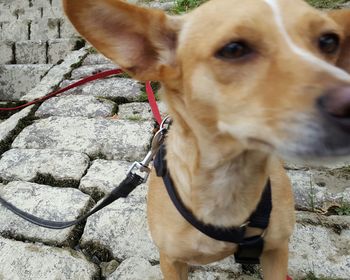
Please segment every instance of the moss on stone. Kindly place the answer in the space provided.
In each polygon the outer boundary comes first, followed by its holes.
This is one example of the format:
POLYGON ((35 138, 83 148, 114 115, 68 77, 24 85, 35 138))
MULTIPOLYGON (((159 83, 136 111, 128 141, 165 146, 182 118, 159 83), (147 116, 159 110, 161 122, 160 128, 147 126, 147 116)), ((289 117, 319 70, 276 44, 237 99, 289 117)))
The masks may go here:
POLYGON ((78 50, 84 47, 85 47, 86 43, 86 42, 83 38, 79 38, 75 43, 75 44, 72 50, 78 50))
MULTIPOLYGON (((3 108, 11 108, 16 107, 22 105, 26 103, 25 101, 3 101, 5 102, 0 102, 0 107, 3 108)), ((7 119, 14 114, 20 111, 21 110, 16 110, 14 111, 0 111, 0 120, 7 119)))
POLYGON ((35 117, 35 112, 39 106, 37 103, 36 105, 34 105, 29 114, 25 117, 19 120, 15 129, 11 132, 9 134, 3 141, 0 141, 0 155, 2 154, 11 148, 11 144, 12 144, 14 140, 24 128, 32 124, 36 118, 35 117))
POLYGON ((50 174, 44 174, 38 173, 34 179, 33 180, 34 184, 35 183, 46 185, 49 185, 54 187, 69 188, 78 188, 80 182, 78 181, 80 180, 68 179, 56 179, 50 174))
POLYGON ((82 250, 85 255, 90 259, 90 262, 94 259, 96 260, 94 261, 95 263, 97 258, 100 262, 107 262, 111 261, 113 256, 111 251, 105 246, 100 243, 96 241, 94 242, 90 241, 85 243, 82 245, 81 243, 82 250))
POLYGON ((309 4, 317 8, 328 9, 330 9, 339 8, 341 4, 348 2, 348 0, 306 0, 309 4))

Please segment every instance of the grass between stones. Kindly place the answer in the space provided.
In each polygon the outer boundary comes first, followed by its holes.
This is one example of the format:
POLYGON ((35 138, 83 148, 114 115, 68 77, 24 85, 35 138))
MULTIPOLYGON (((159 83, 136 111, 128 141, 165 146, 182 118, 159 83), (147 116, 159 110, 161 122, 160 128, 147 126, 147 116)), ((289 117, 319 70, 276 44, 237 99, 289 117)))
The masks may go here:
MULTIPOLYGON (((16 107, 22 105, 26 103, 25 101, 0 101, 0 107, 3 108, 9 108, 16 107)), ((0 111, 0 120, 4 120, 8 118, 14 114, 19 112, 21 110, 17 110, 13 111, 0 111)))
POLYGON ((78 50, 84 47, 85 47, 86 43, 86 41, 82 38, 78 38, 75 43, 74 48, 73 46, 73 50, 78 50))
POLYGON ((344 216, 349 216, 350 214, 350 204, 348 203, 341 203, 340 206, 335 208, 334 211, 335 211, 337 215, 344 216))
POLYGON ((76 252, 73 248, 77 245, 83 234, 84 228, 84 227, 86 223, 84 222, 74 227, 70 234, 68 236, 65 241, 62 242, 48 241, 41 240, 37 238, 33 237, 29 237, 22 234, 19 234, 15 231, 2 231, 1 233, 1 237, 26 243, 40 243, 46 245, 46 246, 62 248, 68 249, 72 253, 76 252))
POLYGON ((316 211, 315 210, 315 206, 316 196, 314 186, 312 181, 310 177, 310 183, 309 181, 310 187, 309 191, 310 190, 308 194, 308 200, 309 198, 308 202, 309 206, 310 207, 312 212, 316 211))
POLYGON ((185 13, 197 7, 203 3, 207 1, 208 0, 176 0, 175 5, 171 11, 172 13, 179 14, 185 13))
MULTIPOLYGON (((141 88, 141 92, 136 102, 148 102, 148 98, 147 96, 145 84, 143 84, 141 88)), ((155 98, 158 102, 159 101, 159 97, 158 92, 161 86, 159 82, 155 82, 151 81, 151 85, 153 92, 154 90, 155 98)))
MULTIPOLYGON (((84 232, 84 229, 86 224, 86 220, 82 222, 73 227, 73 229, 67 239, 67 244, 71 249, 72 247, 72 253, 74 253, 77 251, 73 251, 78 247, 79 247, 79 243, 84 232)), ((78 216, 80 217, 92 209, 96 204, 96 202, 92 199, 90 198, 88 202, 88 204, 86 208, 80 212, 78 216)))
POLYGON ((99 53, 94 47, 90 47, 88 50, 88 53, 91 54, 95 54, 99 53))
MULTIPOLYGON (((113 260, 113 255, 111 251, 107 247, 96 241, 88 241, 90 242, 86 242, 82 245, 80 245, 81 249, 85 256, 86 256, 90 259, 89 260, 98 265, 102 262, 108 262, 112 260, 113 260)), ((119 262, 122 260, 116 260, 119 262)))
POLYGON ((15 129, 2 141, 0 141, 0 155, 11 148, 11 145, 14 140, 24 128, 30 125, 36 120, 35 116, 35 112, 39 106, 38 104, 34 105, 27 117, 24 118, 20 120, 19 121, 15 129))
POLYGON ((127 120, 134 121, 142 121, 143 120, 141 116, 135 115, 131 115, 133 116, 129 116, 127 119, 127 120))
POLYGON ((348 0, 306 0, 308 3, 317 8, 330 9, 339 8, 341 4, 348 2, 348 0))
POLYGON ((322 277, 318 277, 313 273, 315 272, 309 272, 306 276, 306 277, 301 280, 342 280, 338 278, 336 278, 322 277))
POLYGON ((261 274, 261 270, 259 265, 249 264, 242 264, 242 271, 244 275, 256 276, 257 277, 262 277, 261 274))
POLYGON ((340 235, 341 234, 343 230, 348 230, 350 225, 349 224, 347 219, 343 219, 339 217, 335 216, 327 217, 324 215, 320 214, 312 217, 305 217, 300 219, 297 215, 297 223, 302 225, 306 225, 319 226, 330 229, 331 230, 335 233, 340 235))
POLYGON ((34 183, 45 185, 49 185, 54 187, 67 188, 78 188, 79 186, 80 181, 71 179, 59 180, 55 179, 52 175, 48 174, 41 174, 39 172, 33 180, 34 183))
POLYGON ((105 193, 101 191, 96 188, 93 189, 88 191, 79 190, 82 192, 88 195, 96 202, 100 201, 101 199, 105 197, 105 193))
POLYGON ((350 180, 350 166, 347 166, 343 167, 335 169, 329 171, 329 173, 331 176, 335 176, 341 178, 343 178, 347 180, 350 180))
MULTIPOLYGON (((173 9, 170 11, 175 14, 180 14, 188 12, 193 9, 197 7, 208 0, 176 0, 173 9)), ((343 3, 349 2, 349 0, 306 0, 309 4, 317 8, 328 9, 330 9, 339 8, 341 4, 345 4, 343 3)))

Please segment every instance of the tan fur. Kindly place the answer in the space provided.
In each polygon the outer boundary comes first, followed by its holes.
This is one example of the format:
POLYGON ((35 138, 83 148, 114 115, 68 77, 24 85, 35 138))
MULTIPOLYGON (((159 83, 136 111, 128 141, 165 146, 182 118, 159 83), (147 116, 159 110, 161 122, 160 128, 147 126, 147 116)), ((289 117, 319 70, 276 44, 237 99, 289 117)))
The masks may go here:
MULTIPOLYGON (((294 226, 294 203, 290 183, 279 158, 305 160, 310 158, 314 160, 336 155, 335 151, 313 145, 326 134, 321 124, 321 117, 315 109, 315 101, 329 88, 335 85, 350 84, 341 80, 328 65, 320 68, 292 50, 277 23, 271 7, 263 0, 212 0, 190 13, 181 17, 168 16, 159 11, 137 7, 118 0, 64 0, 65 11, 77 30, 101 52, 112 59, 139 80, 151 79, 161 81, 164 90, 163 96, 174 122, 167 138, 167 158, 169 170, 181 199, 199 220, 218 226, 241 226, 256 208, 267 179, 271 178, 273 206, 268 229, 264 234, 265 246, 261 261, 265 280, 283 280, 287 274, 288 258, 288 241, 294 226), (248 41, 256 51, 249 58, 233 61, 220 60, 214 55, 223 45, 236 40, 248 41)), ((149 181, 148 206, 148 220, 153 239, 160 251, 161 268, 165 279, 187 279, 188 264, 205 264, 219 260, 235 252, 236 245, 214 240, 204 235, 187 223, 177 211, 170 200, 161 179, 152 174, 149 181)), ((310 55, 349 70, 350 11, 332 12, 329 16, 313 9, 299 0, 277 0, 285 29, 292 41, 310 55), (326 32, 337 32, 344 41, 341 54, 325 55, 317 48, 317 39, 326 32)), ((262 234, 261 230, 248 227, 247 235, 262 234)))
POLYGON ((340 67, 350 72, 350 23, 349 10, 337 10, 335 11, 331 11, 329 14, 339 25, 342 28, 345 35, 342 51, 338 58, 337 63, 340 67))

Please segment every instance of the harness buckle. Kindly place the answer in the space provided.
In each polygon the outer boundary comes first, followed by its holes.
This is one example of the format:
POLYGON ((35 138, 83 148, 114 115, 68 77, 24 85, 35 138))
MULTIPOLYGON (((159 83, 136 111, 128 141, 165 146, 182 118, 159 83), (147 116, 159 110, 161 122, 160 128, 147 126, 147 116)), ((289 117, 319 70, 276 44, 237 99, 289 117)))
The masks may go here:
POLYGON ((171 120, 169 116, 167 116, 162 122, 159 129, 154 136, 152 140, 151 147, 151 149, 147 154, 144 159, 140 162, 134 162, 130 167, 127 172, 128 175, 135 172, 136 169, 142 173, 146 173, 143 177, 143 182, 146 182, 150 173, 151 169, 149 167, 150 164, 153 159, 158 152, 165 139, 165 136, 169 126, 171 124, 171 120))
POLYGON ((234 254, 236 263, 245 264, 259 264, 260 262, 260 256, 263 250, 264 245, 264 241, 261 235, 259 236, 255 236, 247 238, 244 239, 242 243, 239 244, 237 252, 234 254))
POLYGON ((141 162, 139 162, 135 161, 129 168, 127 172, 127 176, 131 175, 136 173, 137 170, 141 172, 141 173, 146 173, 144 174, 146 175, 142 176, 143 182, 144 184, 147 180, 150 172, 150 168, 146 166, 143 166, 141 162))

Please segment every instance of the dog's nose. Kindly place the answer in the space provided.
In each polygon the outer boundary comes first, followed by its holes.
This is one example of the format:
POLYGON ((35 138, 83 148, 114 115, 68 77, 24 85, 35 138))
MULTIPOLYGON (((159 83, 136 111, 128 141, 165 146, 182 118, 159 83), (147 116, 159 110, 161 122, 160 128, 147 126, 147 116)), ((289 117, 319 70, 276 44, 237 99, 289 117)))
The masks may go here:
POLYGON ((327 90, 325 94, 318 99, 317 102, 319 109, 323 114, 334 122, 340 125, 344 128, 344 127, 350 131, 350 86, 340 86, 342 87, 337 87, 327 90))

